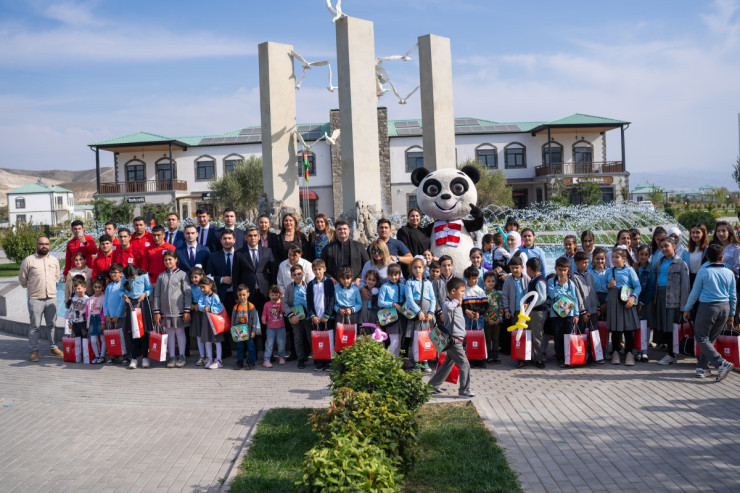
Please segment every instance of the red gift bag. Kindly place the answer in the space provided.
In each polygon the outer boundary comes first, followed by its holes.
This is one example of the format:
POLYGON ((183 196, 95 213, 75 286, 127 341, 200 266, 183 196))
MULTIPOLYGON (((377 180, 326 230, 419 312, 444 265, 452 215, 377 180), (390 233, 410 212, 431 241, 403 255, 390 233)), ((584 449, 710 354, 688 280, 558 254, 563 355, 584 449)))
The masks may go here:
POLYGON ((334 348, 333 330, 315 330, 311 332, 313 357, 314 360, 330 360, 333 358, 334 348))
POLYGON ((344 349, 353 345, 356 339, 357 331, 357 324, 340 323, 336 323, 336 335, 334 348, 337 353, 342 351, 344 349))
POLYGON ((431 330, 425 330, 423 331, 414 331, 414 337, 415 361, 419 362, 431 360, 437 358, 437 352, 431 341, 430 336, 431 330))
POLYGON ((603 344, 601 340, 601 336, 599 330, 590 330, 588 333, 588 338, 590 343, 591 351, 594 361, 602 361, 604 358, 604 351, 603 344))
POLYGON ((718 351, 723 359, 735 365, 735 367, 740 368, 740 336, 736 335, 720 335, 717 340, 716 345, 718 351))
POLYGON ((469 360, 483 360, 487 359, 487 350, 484 330, 480 329, 466 330, 466 355, 469 360))
POLYGON ((603 350, 606 351, 608 344, 609 339, 608 336, 608 332, 607 325, 606 321, 599 321, 597 326, 603 350))
POLYGON ((215 314, 210 312, 206 312, 208 316, 209 324, 215 336, 216 335, 231 330, 231 322, 227 312, 224 309, 221 313, 215 314))
MULTIPOLYGON (((457 364, 453 364, 451 371, 445 379, 445 381, 454 384, 458 384, 459 374, 459 368, 457 364)), ((446 358, 446 352, 442 352, 444 353, 439 353, 438 364, 436 370, 439 371, 439 369, 442 365, 446 358)))
POLYGON ((63 337, 63 354, 64 352, 63 361, 66 362, 77 363, 82 361, 82 339, 77 337, 63 337))
POLYGON ((167 358, 167 349, 168 335, 157 331, 150 333, 149 340, 148 359, 155 361, 164 362, 167 358))
POLYGON ((123 329, 117 328, 119 329, 108 329, 104 330, 104 336, 106 349, 106 353, 111 356, 119 356, 127 354, 125 339, 123 335, 123 329))
POLYGON ((82 362, 85 364, 91 364, 95 357, 94 352, 90 338, 82 338, 82 362))
POLYGON ((640 326, 634 333, 634 344, 633 348, 638 351, 646 352, 648 348, 649 329, 647 324, 647 320, 640 320, 640 326))
POLYGON ((144 326, 142 313, 141 308, 136 308, 131 310, 131 331, 133 339, 138 339, 144 336, 144 326))
POLYGON ((527 361, 532 360, 532 337, 531 330, 519 328, 511 333, 511 359, 516 360, 527 361))
POLYGON ((578 332, 577 326, 574 325, 575 333, 567 334, 564 335, 564 343, 565 365, 585 365, 587 360, 587 336, 578 332))

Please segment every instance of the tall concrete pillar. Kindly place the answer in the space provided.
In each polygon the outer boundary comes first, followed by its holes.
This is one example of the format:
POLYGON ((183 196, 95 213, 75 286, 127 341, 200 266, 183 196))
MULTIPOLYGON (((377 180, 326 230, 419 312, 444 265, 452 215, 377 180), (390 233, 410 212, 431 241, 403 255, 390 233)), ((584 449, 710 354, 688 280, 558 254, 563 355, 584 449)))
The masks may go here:
POLYGON ((295 82, 293 72, 293 60, 290 54, 294 46, 271 42, 265 42, 258 45, 260 97, 264 193, 271 199, 283 201, 285 206, 300 209, 296 140, 294 133, 296 122, 295 82))
POLYGON ((341 148, 343 212, 354 210, 356 201, 363 201, 377 206, 381 205, 381 195, 375 63, 373 22, 350 17, 344 17, 336 21, 337 64, 341 137, 341 148))
POLYGON ((418 44, 420 75, 420 84, 423 136, 423 144, 424 166, 430 170, 456 167, 455 132, 452 75, 450 39, 445 37, 430 34, 418 37, 418 44))

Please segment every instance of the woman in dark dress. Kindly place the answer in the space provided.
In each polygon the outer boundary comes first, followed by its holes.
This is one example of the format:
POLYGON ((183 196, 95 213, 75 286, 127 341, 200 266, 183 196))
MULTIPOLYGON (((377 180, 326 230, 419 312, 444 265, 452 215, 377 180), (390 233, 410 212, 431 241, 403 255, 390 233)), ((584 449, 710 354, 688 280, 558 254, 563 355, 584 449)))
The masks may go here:
POLYGON ((284 213, 281 225, 281 231, 277 236, 274 243, 271 248, 276 261, 279 264, 288 258, 288 252, 291 246, 299 246, 303 252, 307 252, 309 248, 307 237, 298 229, 298 222, 296 216, 292 213, 284 213))
POLYGON ((260 246, 267 248, 272 248, 276 244, 277 238, 277 234, 270 231, 270 217, 266 214, 261 214, 258 219, 257 225, 259 230, 260 238, 260 246))
MULTIPOLYGON (((407 224, 398 229, 396 237, 400 241, 408 248, 413 256, 422 255, 424 251, 430 248, 431 244, 430 236, 431 232, 431 228, 426 228, 420 229, 419 226, 421 219, 421 214, 420 210, 416 208, 411 208, 407 215, 407 224)), ((407 266, 402 264, 404 276, 408 278, 407 266)))

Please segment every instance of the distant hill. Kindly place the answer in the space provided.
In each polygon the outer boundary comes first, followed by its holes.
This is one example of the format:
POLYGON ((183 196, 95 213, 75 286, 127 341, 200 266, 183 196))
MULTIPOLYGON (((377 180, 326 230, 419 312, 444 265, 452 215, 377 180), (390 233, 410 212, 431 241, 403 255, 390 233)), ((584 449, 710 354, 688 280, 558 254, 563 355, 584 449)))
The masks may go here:
MULTIPOLYGON (((36 181, 40 178, 47 184, 59 185, 73 191, 76 204, 83 204, 89 202, 96 190, 96 169, 78 171, 60 170, 25 170, 0 168, 0 206, 7 205, 7 192, 13 189, 36 181)), ((101 181, 114 181, 113 167, 101 167, 101 181)))

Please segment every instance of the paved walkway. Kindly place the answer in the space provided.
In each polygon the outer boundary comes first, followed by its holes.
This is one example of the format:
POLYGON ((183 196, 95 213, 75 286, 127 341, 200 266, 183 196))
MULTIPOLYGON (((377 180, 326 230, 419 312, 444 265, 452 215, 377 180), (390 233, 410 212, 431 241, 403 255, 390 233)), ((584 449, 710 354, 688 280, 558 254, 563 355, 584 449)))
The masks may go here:
MULTIPOLYGON (((235 372, 231 370, 209 371, 189 366, 184 369, 156 368, 132 371, 117 367, 66 364, 41 352, 42 364, 28 364, 26 340, 0 334, 0 482, 2 491, 73 491, 120 492, 217 491, 262 410, 280 406, 319 407, 328 403, 327 375, 298 370, 293 362, 280 369, 235 372)), ((503 446, 526 491, 653 492, 740 491, 740 375, 733 373, 721 384, 693 378, 694 360, 686 357, 678 364, 664 369, 653 362, 630 368, 607 365, 582 369, 514 370, 508 361, 496 368, 473 370, 472 389, 479 394, 474 403, 503 446)), ((453 395, 453 385, 447 384, 447 395, 453 395)))

